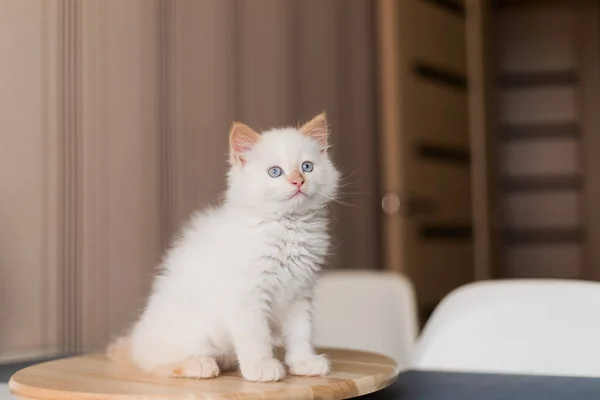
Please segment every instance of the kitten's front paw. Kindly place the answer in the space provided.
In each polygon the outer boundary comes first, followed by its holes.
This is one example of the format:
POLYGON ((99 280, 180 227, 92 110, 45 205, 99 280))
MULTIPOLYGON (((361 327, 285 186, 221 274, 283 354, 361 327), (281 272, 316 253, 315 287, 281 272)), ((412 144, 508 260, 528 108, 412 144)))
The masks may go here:
POLYGON ((172 377, 180 377, 198 379, 216 378, 220 373, 216 358, 210 357, 192 357, 185 362, 179 367, 175 368, 172 372, 172 377))
POLYGON ((296 360, 289 363, 289 368, 290 374, 294 375, 303 376, 321 376, 329 374, 330 370, 330 363, 328 359, 325 355, 311 355, 305 358, 296 360))
POLYGON ((268 382, 279 381, 285 377, 285 369, 279 361, 273 358, 251 363, 240 363, 241 371, 243 378, 250 381, 263 382, 268 382))

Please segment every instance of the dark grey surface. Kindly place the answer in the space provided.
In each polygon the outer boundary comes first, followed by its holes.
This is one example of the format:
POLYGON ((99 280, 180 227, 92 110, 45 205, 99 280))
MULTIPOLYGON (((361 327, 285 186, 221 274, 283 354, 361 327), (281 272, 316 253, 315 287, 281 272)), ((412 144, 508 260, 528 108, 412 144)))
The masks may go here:
POLYGON ((22 362, 6 364, 0 364, 0 383, 7 383, 12 375, 19 370, 27 367, 33 365, 43 362, 61 358, 66 357, 66 356, 57 356, 48 358, 32 360, 22 362))
POLYGON ((14 373, 21 369, 36 363, 40 361, 35 362, 31 362, 4 364, 0 364, 0 383, 6 383, 14 373))
POLYGON ((590 378, 555 377, 519 375, 455 373, 422 371, 408 371, 400 374, 396 382, 388 388, 376 393, 361 397, 362 400, 501 400, 512 400, 600 400, 600 379, 590 378))

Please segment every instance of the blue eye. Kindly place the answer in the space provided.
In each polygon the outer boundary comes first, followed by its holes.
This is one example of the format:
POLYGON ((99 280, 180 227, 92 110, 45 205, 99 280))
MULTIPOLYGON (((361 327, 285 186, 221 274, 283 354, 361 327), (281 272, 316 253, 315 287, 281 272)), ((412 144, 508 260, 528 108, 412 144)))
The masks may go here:
POLYGON ((306 161, 302 163, 302 168, 303 172, 310 172, 312 171, 314 167, 312 162, 308 161, 306 161))
POLYGON ((268 173, 272 178, 276 178, 281 176, 283 172, 283 171, 280 167, 276 166, 275 166, 268 169, 268 173))

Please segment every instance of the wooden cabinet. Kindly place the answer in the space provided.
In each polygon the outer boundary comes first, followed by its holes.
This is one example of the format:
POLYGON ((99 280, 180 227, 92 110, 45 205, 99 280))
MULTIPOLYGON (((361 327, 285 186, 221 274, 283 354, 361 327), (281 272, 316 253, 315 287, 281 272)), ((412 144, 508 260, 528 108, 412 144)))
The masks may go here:
POLYGON ((468 61, 467 16, 465 3, 412 0, 402 1, 384 0, 379 2, 380 108, 381 127, 383 234, 386 267, 407 274, 414 282, 421 312, 428 313, 443 296, 456 287, 475 279, 471 173, 473 164, 482 161, 474 158, 469 133, 469 85, 470 65, 468 61))
POLYGON ((500 273, 501 277, 544 277, 597 279, 598 250, 600 243, 597 238, 597 212, 593 204, 598 201, 597 188, 600 178, 596 162, 600 154, 598 144, 598 106, 600 66, 598 62, 599 37, 598 24, 600 18, 598 1, 548 2, 499 2, 493 10, 496 85, 495 96, 497 110, 494 122, 494 133, 498 140, 498 180, 502 238, 501 243, 502 263, 500 273))
POLYGON ((382 194, 384 251, 386 268, 404 272, 414 280, 422 314, 429 312, 445 294, 463 283, 486 278, 548 277, 598 279, 600 244, 597 206, 598 200, 599 118, 598 1, 500 1, 380 0, 378 6, 382 194))

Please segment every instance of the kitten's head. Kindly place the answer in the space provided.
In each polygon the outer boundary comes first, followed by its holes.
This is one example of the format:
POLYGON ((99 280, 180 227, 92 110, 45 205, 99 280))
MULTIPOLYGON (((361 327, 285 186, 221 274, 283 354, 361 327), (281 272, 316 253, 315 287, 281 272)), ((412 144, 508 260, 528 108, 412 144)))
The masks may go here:
POLYGON ((229 202, 260 209, 267 212, 281 213, 319 209, 336 197, 339 175, 328 154, 328 131, 326 117, 323 112, 299 128, 272 129, 259 134, 242 123, 233 123, 230 133, 230 157, 229 188, 227 194, 229 202))

